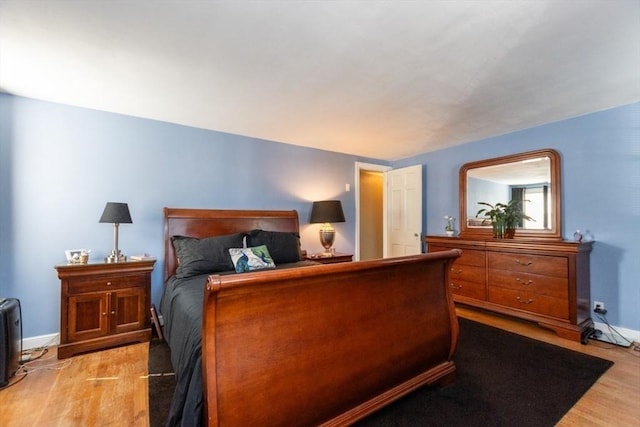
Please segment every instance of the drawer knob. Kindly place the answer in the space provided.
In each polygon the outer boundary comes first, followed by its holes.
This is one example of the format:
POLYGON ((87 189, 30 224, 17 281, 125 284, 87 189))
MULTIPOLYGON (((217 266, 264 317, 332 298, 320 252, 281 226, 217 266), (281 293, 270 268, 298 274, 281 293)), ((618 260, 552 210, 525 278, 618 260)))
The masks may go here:
POLYGON ((530 304, 534 301, 530 298, 526 301, 525 301, 518 296, 516 298, 518 302, 522 303, 523 304, 530 304))
POLYGON ((457 269, 457 270, 453 268, 451 268, 451 272, 455 274, 462 274, 462 270, 461 269, 457 269))
POLYGON ((526 285, 532 285, 533 283, 532 279, 525 282, 520 279, 521 278, 516 278, 515 280, 521 284, 526 285))
POLYGON ((527 266, 531 265, 533 262, 529 260, 530 261, 521 261, 520 259, 516 259, 516 263, 520 265, 527 266))
POLYGON ((107 284, 105 285, 109 286, 113 283, 109 281, 105 283, 107 284))
POLYGON ((111 311, 111 315, 115 315, 117 313, 115 311, 111 311))
POLYGON ((457 290, 462 289, 462 285, 457 285, 453 283, 450 283, 451 288, 455 289, 457 290))

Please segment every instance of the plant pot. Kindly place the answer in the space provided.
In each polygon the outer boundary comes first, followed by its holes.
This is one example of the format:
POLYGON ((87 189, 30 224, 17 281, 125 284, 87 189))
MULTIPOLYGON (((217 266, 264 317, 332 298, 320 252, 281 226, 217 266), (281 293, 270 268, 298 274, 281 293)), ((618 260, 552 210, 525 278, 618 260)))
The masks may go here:
POLYGON ((508 227, 510 228, 505 228, 505 232, 504 237, 506 239, 513 239, 515 235, 516 229, 514 228, 508 227))
POLYGON ((453 237, 454 233, 454 231, 452 230, 445 230, 446 235, 449 237, 453 237))
POLYGON ((492 224, 493 230, 493 234, 494 238, 499 239, 513 239, 515 235, 516 228, 507 224, 506 222, 502 221, 494 221, 492 224))

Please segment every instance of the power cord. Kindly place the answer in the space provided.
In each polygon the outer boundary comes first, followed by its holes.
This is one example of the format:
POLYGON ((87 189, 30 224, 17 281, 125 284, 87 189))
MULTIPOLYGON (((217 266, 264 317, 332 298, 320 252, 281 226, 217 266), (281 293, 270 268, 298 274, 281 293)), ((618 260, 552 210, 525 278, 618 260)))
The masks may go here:
MULTIPOLYGON (((607 326, 613 344, 621 345, 620 341, 616 337, 616 336, 620 337, 623 341, 627 343, 626 347, 631 347, 632 351, 629 353, 636 357, 640 357, 640 343, 632 341, 627 338, 614 327, 611 325, 606 316, 607 311, 605 309, 597 308, 594 310, 599 320, 607 326)), ((594 329, 591 335, 594 339, 599 339, 603 332, 596 329, 594 329)))
POLYGON ((46 365, 32 366, 34 362, 42 358, 48 353, 50 345, 55 343, 55 338, 41 346, 22 351, 20 357, 19 366, 9 383, 5 387, 1 388, 3 390, 13 386, 24 380, 29 373, 39 370, 50 369, 63 369, 67 367, 71 364, 72 359, 68 359, 64 361, 51 363, 46 365), (37 355, 33 356, 33 352, 39 352, 37 355))

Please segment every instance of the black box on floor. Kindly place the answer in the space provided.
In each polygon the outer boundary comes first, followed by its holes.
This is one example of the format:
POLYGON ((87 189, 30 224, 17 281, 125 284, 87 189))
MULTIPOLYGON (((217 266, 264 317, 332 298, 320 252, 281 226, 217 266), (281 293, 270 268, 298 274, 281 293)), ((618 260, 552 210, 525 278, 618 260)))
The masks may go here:
POLYGON ((20 366, 20 360, 22 349, 22 334, 21 309, 19 300, 14 298, 0 298, 0 388, 5 387, 8 383, 10 378, 16 373, 20 366))

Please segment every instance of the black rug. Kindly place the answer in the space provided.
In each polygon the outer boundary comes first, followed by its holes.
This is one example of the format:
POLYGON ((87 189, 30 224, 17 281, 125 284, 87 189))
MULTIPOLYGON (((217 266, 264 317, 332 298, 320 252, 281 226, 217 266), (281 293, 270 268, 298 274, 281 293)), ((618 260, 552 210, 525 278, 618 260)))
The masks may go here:
MULTIPOLYGON (((614 362, 568 350, 465 319, 460 318, 460 336, 455 358, 457 369, 457 378, 453 384, 443 387, 424 387, 416 391, 359 422, 357 426, 496 426, 554 426, 563 416, 614 362)), ((150 377, 149 391, 151 427, 160 426, 168 411, 173 387, 173 377, 150 377)), ((149 359, 150 369, 163 363, 168 363, 169 351, 163 342, 160 346, 151 344, 149 359)))
POLYGON ((149 411, 150 427, 162 427, 169 412, 171 399, 175 388, 175 378, 170 358, 170 350, 166 343, 155 338, 150 342, 149 353, 149 378, 148 382, 149 396, 149 411))

